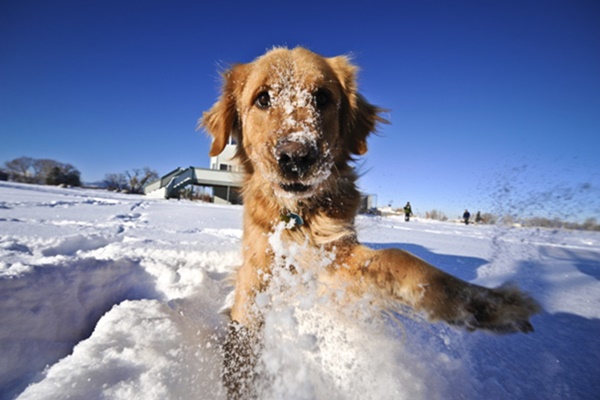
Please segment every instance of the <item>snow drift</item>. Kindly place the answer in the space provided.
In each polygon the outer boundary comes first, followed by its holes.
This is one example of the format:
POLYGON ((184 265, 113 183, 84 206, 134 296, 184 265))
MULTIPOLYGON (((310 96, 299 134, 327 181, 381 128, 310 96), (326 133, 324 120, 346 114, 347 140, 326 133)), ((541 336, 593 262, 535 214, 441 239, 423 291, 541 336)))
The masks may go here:
MULTIPOLYGON (((0 183, 0 399, 217 399, 226 397, 220 381, 221 346, 228 318, 221 312, 232 289, 228 277, 240 262, 241 208, 176 201, 154 200, 99 191, 0 183)), ((294 286, 294 292, 269 292, 262 366, 265 378, 261 385, 262 399, 593 399, 600 390, 600 339, 600 254, 598 233, 460 225, 420 220, 408 223, 396 218, 358 217, 359 239, 375 248, 401 247, 465 280, 492 287, 513 280, 540 301, 546 311, 533 318, 534 334, 501 336, 460 331, 441 324, 432 324, 398 315, 384 315, 362 303, 348 308, 337 307, 315 294, 310 273, 281 278, 280 283, 294 286)))

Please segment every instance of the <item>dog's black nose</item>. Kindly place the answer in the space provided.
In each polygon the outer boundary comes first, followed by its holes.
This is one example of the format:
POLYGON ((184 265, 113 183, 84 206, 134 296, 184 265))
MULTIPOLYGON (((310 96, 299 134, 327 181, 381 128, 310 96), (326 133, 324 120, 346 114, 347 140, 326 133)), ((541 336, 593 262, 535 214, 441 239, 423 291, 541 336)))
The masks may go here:
POLYGON ((318 151, 315 145, 311 143, 305 143, 298 141, 284 139, 279 141, 276 147, 275 152, 281 172, 288 178, 302 178, 316 162, 318 157, 318 151))

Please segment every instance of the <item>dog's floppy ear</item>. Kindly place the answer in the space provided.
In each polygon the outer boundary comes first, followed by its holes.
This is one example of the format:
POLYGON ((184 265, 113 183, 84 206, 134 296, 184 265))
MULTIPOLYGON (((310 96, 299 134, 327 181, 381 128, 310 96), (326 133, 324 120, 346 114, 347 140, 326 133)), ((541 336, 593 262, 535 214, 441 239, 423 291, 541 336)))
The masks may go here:
POLYGON ((379 115, 386 111, 371 104, 357 91, 356 77, 358 68, 352 64, 346 55, 326 59, 337 76, 342 88, 341 128, 345 138, 349 141, 349 150, 351 154, 362 155, 367 152, 367 145, 366 140, 369 134, 376 131, 377 123, 388 123, 388 121, 379 115))
POLYGON ((241 94, 241 90, 246 77, 247 64, 240 64, 234 66, 223 74, 223 84, 221 96, 209 111, 204 112, 202 117, 199 123, 199 127, 204 127, 209 134, 214 138, 212 144, 209 154, 211 156, 216 156, 222 152, 226 145, 230 136, 232 136, 241 142, 241 125, 237 109, 237 100, 241 94))

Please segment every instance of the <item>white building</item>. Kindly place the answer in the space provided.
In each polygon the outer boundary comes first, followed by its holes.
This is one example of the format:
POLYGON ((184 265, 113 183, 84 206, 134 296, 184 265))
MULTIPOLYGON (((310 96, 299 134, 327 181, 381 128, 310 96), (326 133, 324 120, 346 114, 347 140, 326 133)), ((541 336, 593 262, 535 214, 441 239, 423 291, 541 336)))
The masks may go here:
POLYGON ((227 144, 222 152, 218 155, 210 158, 210 169, 225 171, 237 172, 241 172, 241 167, 238 162, 234 158, 236 151, 237 147, 237 143, 231 137, 227 144))
POLYGON ((241 204, 240 190, 242 181, 242 175, 240 165, 234 158, 236 150, 236 146, 235 142, 230 140, 221 154, 210 158, 210 169, 192 167, 184 168, 178 168, 168 173, 158 180, 147 185, 144 189, 145 194, 152 197, 169 198, 177 198, 180 190, 190 185, 196 185, 212 187, 213 191, 213 201, 216 203, 241 204))

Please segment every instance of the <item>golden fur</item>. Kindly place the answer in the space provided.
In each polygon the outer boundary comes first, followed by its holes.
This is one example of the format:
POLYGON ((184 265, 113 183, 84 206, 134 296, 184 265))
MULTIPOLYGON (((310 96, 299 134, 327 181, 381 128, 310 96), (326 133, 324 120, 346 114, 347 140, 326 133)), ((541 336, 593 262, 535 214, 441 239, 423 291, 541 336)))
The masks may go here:
POLYGON ((289 49, 275 48, 251 63, 236 65, 224 73, 224 83, 220 99, 203 116, 201 124, 213 137, 210 155, 219 155, 231 134, 238 142, 236 157, 243 167, 245 175, 243 186, 244 213, 243 264, 237 273, 235 299, 231 313, 232 320, 252 331, 260 326, 260 313, 254 305, 255 296, 269 285, 268 277, 273 267, 273 252, 267 239, 284 216, 299 215, 304 223, 283 231, 281 240, 290 243, 294 242, 332 252, 336 257, 322 274, 328 280, 342 283, 352 296, 370 295, 382 304, 400 303, 409 306, 433 320, 441 320, 470 329, 482 329, 502 333, 533 330, 528 318, 540 310, 535 301, 514 287, 490 289, 470 284, 454 277, 399 249, 372 250, 358 243, 353 220, 359 207, 360 196, 355 184, 357 176, 351 164, 352 159, 367 152, 367 136, 376 130, 377 124, 387 122, 380 116, 383 110, 367 102, 357 91, 356 78, 357 68, 345 56, 326 58, 302 48, 289 49))

